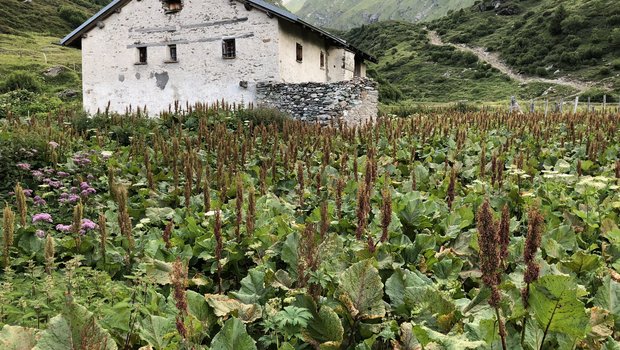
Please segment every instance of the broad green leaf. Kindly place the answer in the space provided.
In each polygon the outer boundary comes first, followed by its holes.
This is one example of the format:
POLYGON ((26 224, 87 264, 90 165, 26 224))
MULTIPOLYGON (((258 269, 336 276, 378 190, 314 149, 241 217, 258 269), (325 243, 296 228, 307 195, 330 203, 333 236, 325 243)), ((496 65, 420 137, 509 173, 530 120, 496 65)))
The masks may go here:
POLYGON ((447 258, 447 257, 432 266, 432 270, 438 279, 456 279, 461 271, 463 264, 463 260, 459 258, 447 258))
POLYGON ((383 300, 383 284, 379 275, 379 271, 373 266, 372 261, 369 259, 354 264, 342 273, 340 277, 340 299, 345 305, 354 318, 369 319, 382 318, 386 312, 383 300))
POLYGON ((218 334, 213 339, 211 346, 211 350, 256 350, 257 348, 254 341, 246 331, 246 326, 238 319, 233 317, 226 322, 218 334))
POLYGON ((151 223, 156 224, 160 223, 163 221, 169 221, 174 215, 174 209, 169 207, 159 208, 147 207, 145 213, 146 217, 149 219, 151 223))
POLYGON ((390 278, 388 278, 385 284, 385 291, 390 298, 391 305, 394 312, 406 316, 410 314, 410 310, 406 306, 404 299, 405 289, 409 287, 429 285, 433 284, 428 278, 417 271, 413 272, 406 269, 397 268, 390 278))
POLYGON ((603 279, 603 285, 598 289, 593 301, 594 305, 609 311, 614 319, 616 328, 620 327, 620 284, 614 280, 609 276, 608 276, 603 279))
POLYGON ((106 330, 99 326, 92 313, 82 306, 78 304, 70 302, 66 306, 62 313, 51 319, 46 330, 42 332, 41 337, 36 346, 33 350, 79 350, 83 349, 96 350, 116 350, 117 346, 114 340, 106 330))
POLYGON ((582 251, 578 251, 577 253, 573 254, 569 260, 561 262, 561 266, 569 269, 578 275, 584 271, 589 272, 595 272, 596 269, 601 266, 601 260, 600 256, 595 255, 586 253, 582 251))
POLYGON ((289 271, 293 279, 297 278, 298 251, 299 241, 299 233, 294 232, 288 235, 282 247, 281 252, 281 259, 289 265, 289 271))
POLYGON ((260 305, 254 304, 245 304, 235 299, 230 298, 224 295, 216 294, 206 294, 205 298, 207 302, 214 310, 215 315, 219 317, 228 317, 231 313, 235 312, 242 321, 246 323, 250 323, 255 321, 261 317, 262 309, 260 305))
POLYGON ((309 343, 318 345, 322 348, 339 348, 343 338, 344 330, 340 319, 333 309, 325 305, 317 312, 313 312, 313 319, 311 320, 303 333, 304 339, 309 343))
POLYGON ((143 319, 140 323, 140 327, 138 331, 139 336, 156 350, 163 349, 169 344, 170 334, 176 334, 175 319, 158 316, 151 315, 143 319))
POLYGON ((417 339, 413 333, 413 324, 406 322, 401 324, 400 329, 400 345, 403 350, 416 350, 420 349, 420 344, 417 339))
POLYGON ((0 332, 0 349, 7 350, 31 350, 35 345, 39 337, 38 334, 38 330, 31 328, 16 326, 5 325, 0 332))
POLYGON ((253 269, 249 271, 248 275, 241 280, 241 288, 238 292, 234 292, 230 294, 246 304, 256 303, 260 301, 266 292, 264 283, 265 277, 265 272, 257 269, 253 269))
POLYGON ((485 341, 473 341, 468 339, 462 334, 444 334, 423 326, 413 326, 413 333, 419 342, 424 346, 425 346, 432 342, 442 345, 447 350, 485 349, 486 345, 485 341))
POLYGON ((187 289, 186 293, 188 304, 188 309, 190 314, 203 323, 210 323, 210 318, 214 316, 210 309, 208 304, 205 299, 203 295, 193 291, 187 289))
POLYGON ((529 300, 530 309, 539 325, 543 330, 546 329, 553 332, 559 332, 570 336, 574 339, 580 339, 584 337, 587 329, 588 321, 583 303, 578 298, 578 288, 575 282, 569 276, 553 275, 548 275, 541 278, 531 285, 529 300))

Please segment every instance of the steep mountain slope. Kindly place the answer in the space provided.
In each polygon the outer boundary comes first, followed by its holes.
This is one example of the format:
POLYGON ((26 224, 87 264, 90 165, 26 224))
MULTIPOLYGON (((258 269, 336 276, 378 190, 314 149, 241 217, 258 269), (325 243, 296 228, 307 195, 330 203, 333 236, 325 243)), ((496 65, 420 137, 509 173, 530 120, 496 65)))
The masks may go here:
POLYGON ((310 22, 323 27, 338 29, 348 29, 380 21, 397 20, 416 22, 436 19, 445 15, 452 10, 456 10, 473 5, 475 0, 310 0, 306 1, 300 0, 289 0, 292 9, 303 1, 303 6, 296 13, 310 22))
POLYGON ((478 101, 506 101, 513 95, 526 99, 549 95, 550 91, 563 95, 573 94, 575 90, 569 87, 540 82, 522 84, 480 60, 472 53, 460 50, 450 45, 435 45, 430 42, 427 30, 419 24, 392 21, 378 23, 354 29, 346 33, 347 40, 377 56, 379 60, 378 64, 370 66, 369 74, 381 83, 380 88, 381 100, 386 103, 404 103, 416 101, 439 102, 453 102, 461 100, 478 101))
POLYGON ((616 96, 620 91, 620 8, 616 0, 577 0, 573 1, 553 0, 486 0, 476 5, 456 12, 449 16, 430 23, 429 28, 435 30, 444 41, 466 45, 471 48, 495 54, 508 65, 520 73, 532 76, 549 77, 553 78, 562 77, 594 82, 599 91, 596 95, 600 98, 604 91, 615 90, 616 96))
POLYGON ((47 34, 55 36, 63 36, 78 26, 91 15, 104 6, 112 0, 1 0, 2 4, 0 7, 0 34, 16 34, 22 32, 35 32, 47 34))

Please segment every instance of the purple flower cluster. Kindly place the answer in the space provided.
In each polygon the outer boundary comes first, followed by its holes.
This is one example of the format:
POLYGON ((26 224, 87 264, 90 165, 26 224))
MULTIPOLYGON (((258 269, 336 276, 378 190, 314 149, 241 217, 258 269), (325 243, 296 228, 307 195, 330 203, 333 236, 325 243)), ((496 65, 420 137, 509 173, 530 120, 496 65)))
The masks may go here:
POLYGON ((43 221, 51 223, 53 222, 51 215, 47 213, 37 213, 39 214, 35 214, 32 218, 32 222, 35 223, 39 221, 43 221))
POLYGON ((18 163, 17 166, 18 167, 23 170, 30 170, 31 166, 30 164, 26 163, 18 163))
POLYGON ((33 170, 31 173, 33 177, 37 179, 37 180, 41 180, 44 176, 44 173, 42 171, 38 170, 33 170))
POLYGON ((38 206, 43 206, 47 204, 47 203, 44 199, 37 195, 38 196, 35 196, 33 200, 34 200, 34 204, 38 206))
POLYGON ((56 230, 57 230, 61 232, 70 232, 72 228, 72 225, 67 225, 59 224, 55 226, 56 230))
MULTIPOLYGON (((80 234, 84 235, 88 231, 94 230, 98 228, 98 225, 89 219, 82 219, 81 224, 80 234)), ((64 232, 69 232, 73 229, 73 225, 67 225, 59 224, 55 227, 57 231, 64 232)))
POLYGON ((59 202, 63 204, 79 202, 80 196, 74 193, 65 193, 67 192, 60 194, 59 202))
POLYGON ((55 174, 60 178, 65 178, 71 175, 63 171, 59 171, 55 174))
POLYGON ((34 190, 28 189, 23 189, 23 192, 26 197, 32 197, 33 191, 34 190))
POLYGON ((59 181, 53 179, 47 178, 46 178, 41 181, 53 188, 57 189, 61 187, 62 187, 62 183, 59 181))
POLYGON ((80 166, 85 166, 91 164, 91 160, 89 159, 87 154, 81 153, 76 153, 72 158, 73 162, 77 165, 80 166))
POLYGON ((59 145, 58 143, 54 141, 51 141, 47 144, 53 149, 54 149, 58 147, 59 145))
POLYGON ((81 182, 80 185, 80 191, 81 196, 86 197, 87 197, 92 194, 95 194, 96 192, 96 191, 93 187, 92 188, 88 182, 81 182))
POLYGON ((46 237, 45 231, 39 229, 35 231, 35 235, 39 238, 45 238, 45 235, 46 237))

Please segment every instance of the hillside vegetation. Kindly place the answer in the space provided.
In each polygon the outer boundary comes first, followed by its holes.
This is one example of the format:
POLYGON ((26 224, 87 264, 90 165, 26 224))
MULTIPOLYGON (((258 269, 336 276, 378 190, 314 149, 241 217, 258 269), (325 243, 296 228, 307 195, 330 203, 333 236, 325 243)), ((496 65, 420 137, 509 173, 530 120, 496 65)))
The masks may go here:
MULTIPOLYGON (((430 43, 425 29, 420 25, 394 21, 375 24, 354 29, 345 35, 349 41, 378 57, 379 63, 370 67, 369 74, 381 83, 380 89, 381 99, 386 103, 416 101, 451 102, 462 100, 494 101, 507 100, 514 94, 525 100, 542 96, 553 85, 541 83, 525 84, 521 85, 487 64, 478 60, 476 56, 470 53, 460 51, 450 46, 435 46, 430 43)), ((569 88, 553 86, 553 90, 559 94, 569 94, 574 92, 569 88)))
POLYGON ((29 1, 17 0, 2 0, 2 6, 0 6, 0 34, 18 34, 22 32, 37 32, 60 37, 65 35, 78 26, 91 15, 110 2, 110 0, 33 0, 29 1))
POLYGON ((615 89, 616 94, 620 92, 620 8, 614 0, 578 0, 574 1, 548 0, 502 1, 500 6, 494 6, 498 1, 485 0, 477 5, 451 13, 448 17, 430 23, 429 28, 436 30, 443 40, 484 48, 490 52, 496 52, 506 63, 525 74, 546 77, 568 76, 588 81, 598 82, 599 99, 605 89, 615 89))
MULTIPOLYGON (((397 20, 416 22, 436 19, 446 15, 450 11, 473 5, 475 0, 348 0, 330 1, 326 0, 304 1, 300 9, 296 13, 310 22, 323 27, 338 29, 348 29, 380 21, 397 20)), ((291 9, 299 7, 300 0, 290 1, 291 9)))

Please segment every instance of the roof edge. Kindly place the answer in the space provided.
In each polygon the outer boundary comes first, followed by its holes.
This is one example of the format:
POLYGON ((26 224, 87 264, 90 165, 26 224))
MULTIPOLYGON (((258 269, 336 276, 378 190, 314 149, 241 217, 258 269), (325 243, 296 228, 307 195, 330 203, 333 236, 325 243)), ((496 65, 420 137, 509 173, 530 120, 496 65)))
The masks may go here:
POLYGON ((87 20, 74 30, 62 39, 60 41, 60 45, 69 46, 80 47, 81 45, 75 42, 77 38, 78 39, 85 33, 94 27, 98 21, 106 18, 119 8, 132 0, 114 0, 109 4, 87 20))
MULTIPOLYGON (((343 39, 336 36, 303 20, 296 15, 288 11, 266 2, 262 0, 236 0, 252 7, 256 8, 283 19, 287 20, 296 24, 301 25, 314 32, 355 53, 360 55, 364 59, 377 64, 377 59, 373 56, 363 51, 348 43, 343 39)), ((60 45, 65 46, 81 47, 81 42, 77 41, 84 34, 96 26, 97 22, 106 18, 111 15, 115 11, 132 0, 114 0, 62 39, 60 41, 60 45)))

